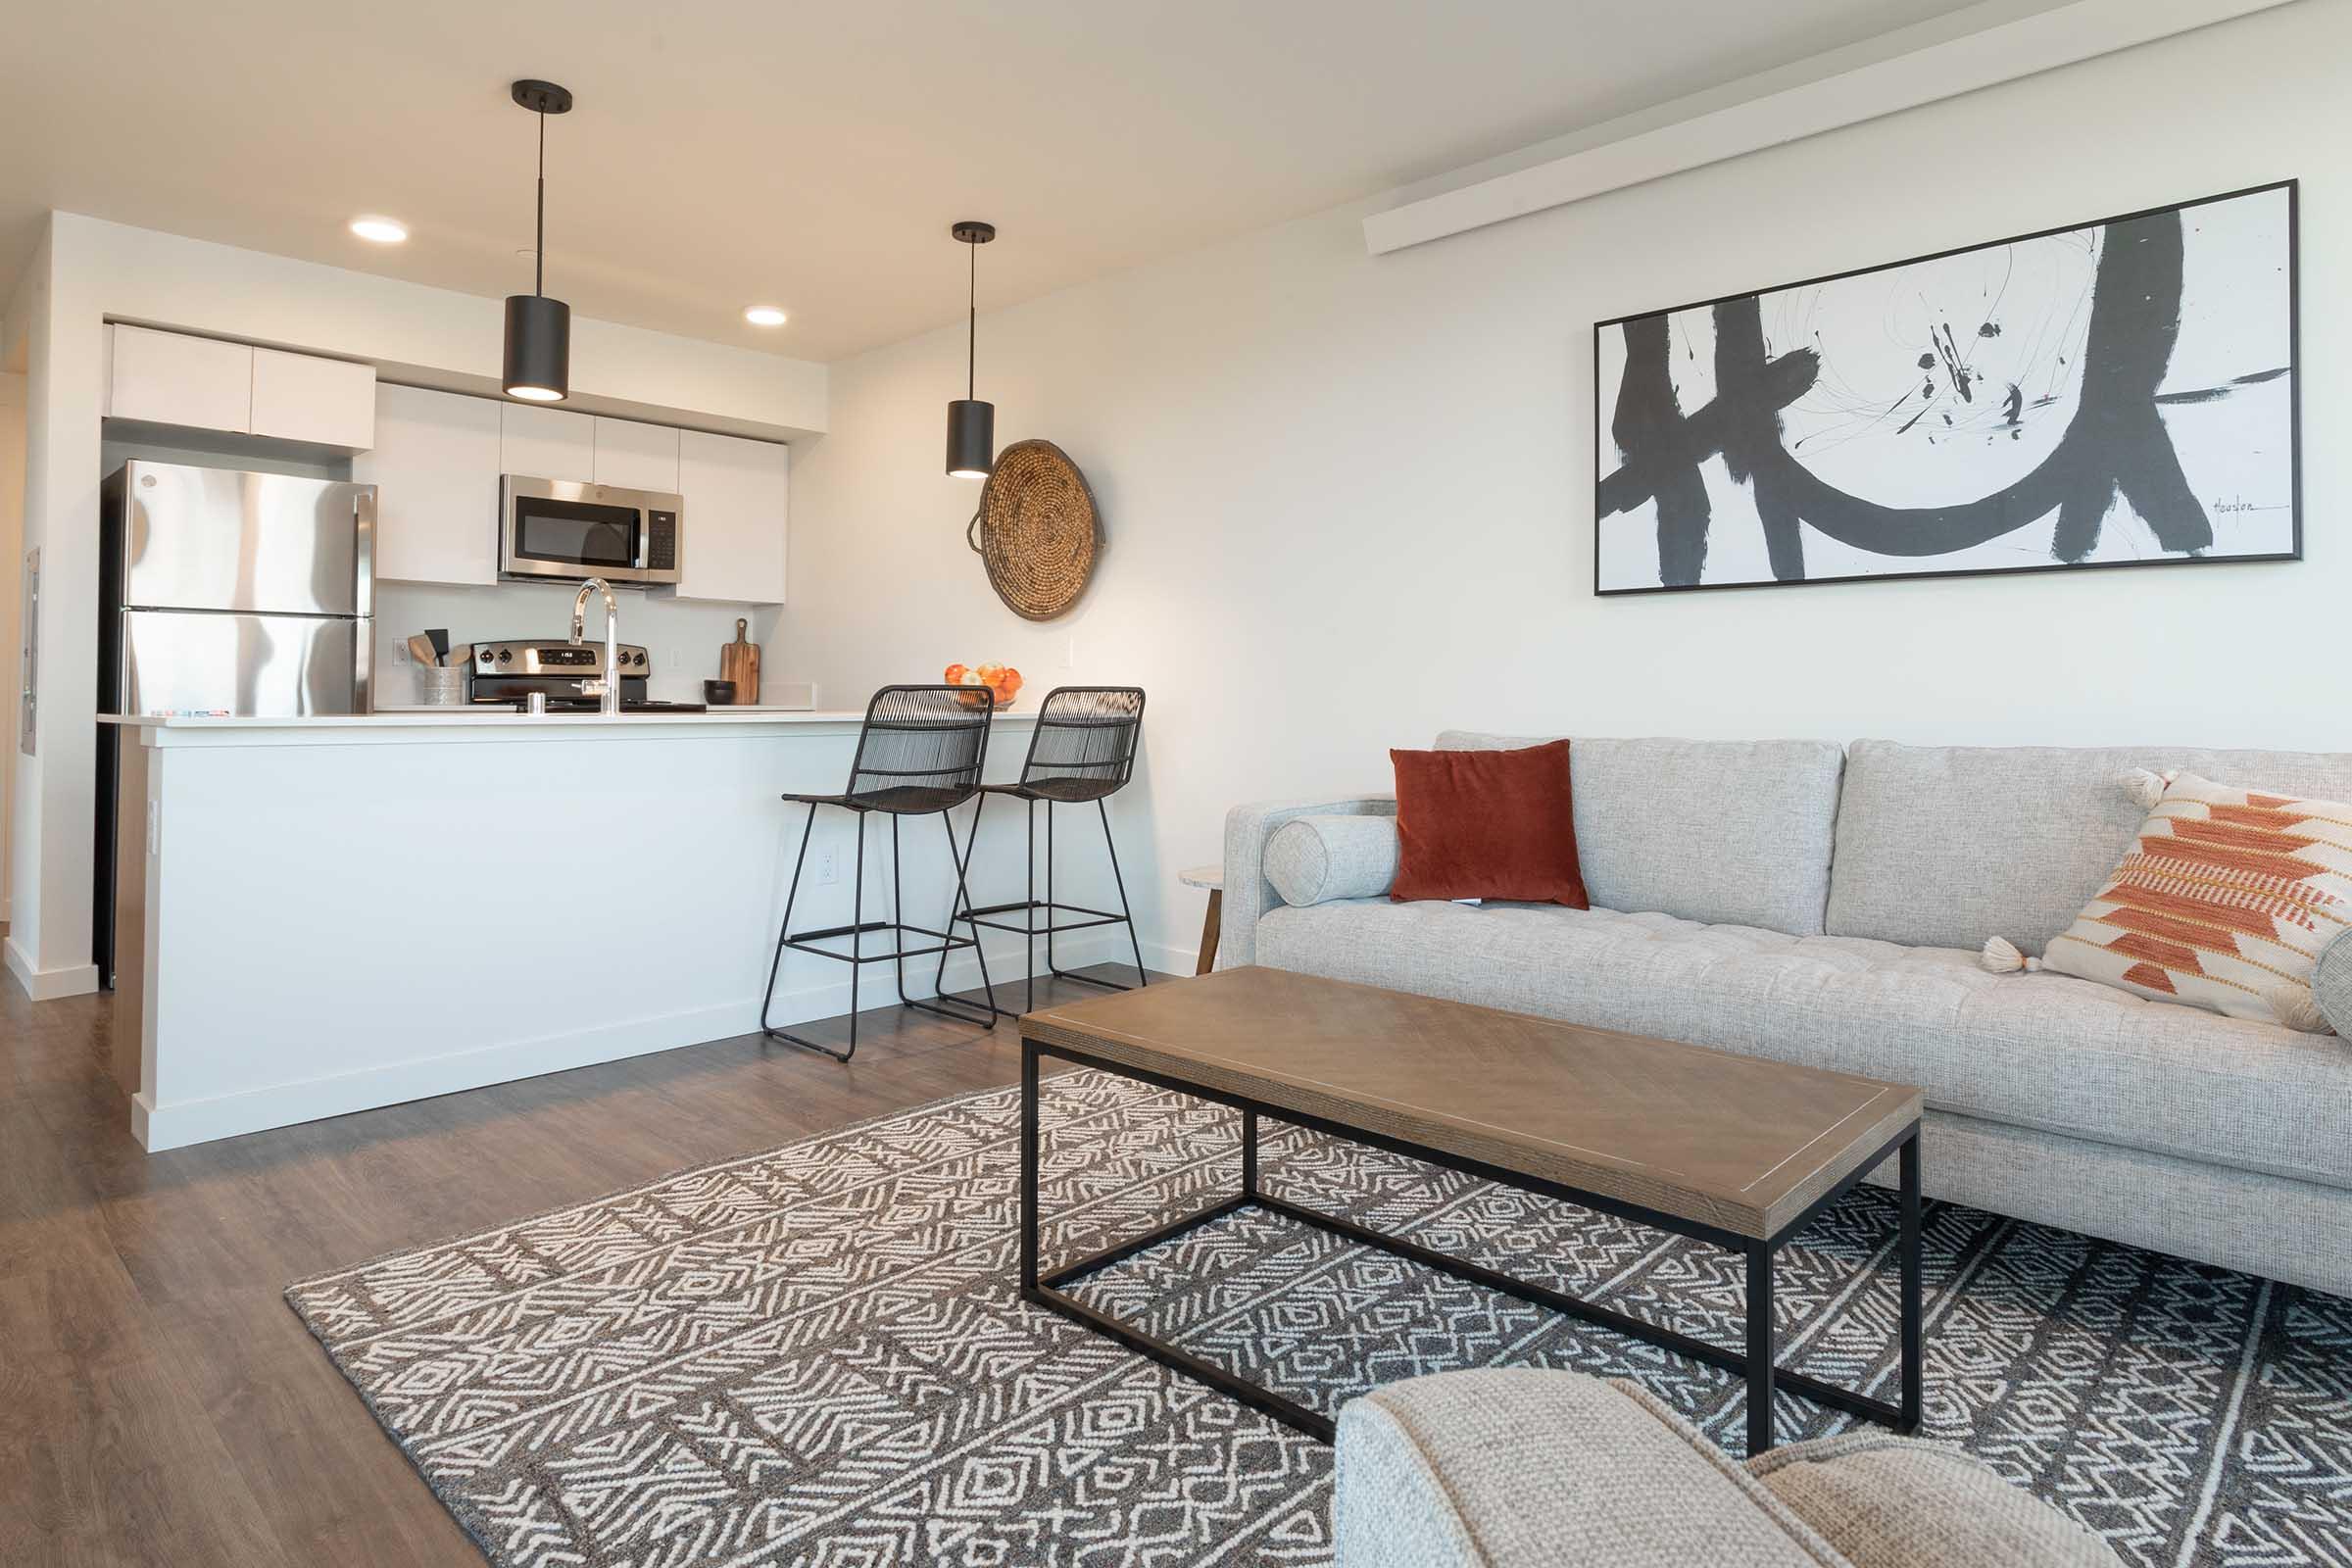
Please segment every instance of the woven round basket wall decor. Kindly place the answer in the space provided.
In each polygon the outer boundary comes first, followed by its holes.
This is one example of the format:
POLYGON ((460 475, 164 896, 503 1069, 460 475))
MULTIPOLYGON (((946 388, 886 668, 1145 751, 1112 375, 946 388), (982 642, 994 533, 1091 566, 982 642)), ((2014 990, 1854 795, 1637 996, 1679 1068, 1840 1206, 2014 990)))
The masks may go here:
POLYGON ((998 456, 967 532, 967 544, 982 557, 992 586, 1008 609, 1027 619, 1046 620, 1066 612, 1084 592, 1099 555, 1102 541, 1100 518, 1092 493, 1081 471, 1056 445, 1034 438, 1011 444, 998 456))

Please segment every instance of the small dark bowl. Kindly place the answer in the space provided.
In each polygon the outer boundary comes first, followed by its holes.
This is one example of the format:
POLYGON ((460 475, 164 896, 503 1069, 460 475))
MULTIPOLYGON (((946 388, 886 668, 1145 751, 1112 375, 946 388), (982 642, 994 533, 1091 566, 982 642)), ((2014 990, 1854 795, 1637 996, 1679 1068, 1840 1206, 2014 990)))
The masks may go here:
POLYGON ((705 703, 711 706, 732 705, 736 703, 737 685, 733 680, 709 679, 704 682, 705 703))

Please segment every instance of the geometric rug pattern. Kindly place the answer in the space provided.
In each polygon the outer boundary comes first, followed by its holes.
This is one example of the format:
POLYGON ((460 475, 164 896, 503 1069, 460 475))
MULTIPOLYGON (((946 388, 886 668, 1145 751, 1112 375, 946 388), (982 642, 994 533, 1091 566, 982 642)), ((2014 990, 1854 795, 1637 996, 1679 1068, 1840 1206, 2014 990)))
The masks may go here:
MULTIPOLYGON (((996 1090, 919 1108, 294 1285, 287 1299, 437 1494, 500 1568, 1328 1564, 1331 1450, 1016 1297, 1018 1090, 996 1090)), ((1925 1224, 1926 1435, 1963 1446, 2149 1568, 2352 1563, 2352 1302, 1948 1204, 1929 1204, 1925 1224)), ((1734 1376, 1257 1210, 1243 1210, 1084 1281, 1083 1299, 1328 1413, 1367 1387, 1421 1373, 1491 1364, 1567 1367, 1637 1379, 1739 1454, 1744 1444, 1744 1393, 1734 1376)), ((1741 1340, 1744 1282, 1737 1254, 1264 1120, 1261 1181, 1269 1192, 1732 1347, 1741 1340)), ((1238 1184, 1236 1114, 1102 1073, 1045 1080, 1046 1267, 1222 1199, 1238 1184)), ((1896 1319, 1893 1198, 1863 1186, 1781 1252, 1775 1302, 1786 1366, 1891 1398, 1896 1319)), ((1848 1429, 1850 1420, 1784 1395, 1773 1415, 1782 1442, 1848 1429)))

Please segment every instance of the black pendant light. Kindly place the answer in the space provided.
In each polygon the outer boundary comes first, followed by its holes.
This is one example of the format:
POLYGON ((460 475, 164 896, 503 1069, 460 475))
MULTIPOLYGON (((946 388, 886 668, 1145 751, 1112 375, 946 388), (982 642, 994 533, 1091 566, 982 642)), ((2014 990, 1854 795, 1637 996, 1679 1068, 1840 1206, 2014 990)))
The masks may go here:
POLYGON ((513 101, 539 116, 539 141, 534 293, 511 296, 506 299, 503 387, 508 396, 535 402, 562 402, 568 394, 569 307, 566 303, 544 295, 545 224, 545 117, 569 112, 573 98, 566 88, 545 80, 523 79, 512 83, 513 101))
POLYGON ((995 453, 993 405, 973 397, 976 357, 976 249, 997 236, 993 223, 968 220, 952 225, 952 236, 970 247, 970 289, 967 323, 967 398, 950 402, 945 468, 950 476, 986 478, 992 470, 995 453))

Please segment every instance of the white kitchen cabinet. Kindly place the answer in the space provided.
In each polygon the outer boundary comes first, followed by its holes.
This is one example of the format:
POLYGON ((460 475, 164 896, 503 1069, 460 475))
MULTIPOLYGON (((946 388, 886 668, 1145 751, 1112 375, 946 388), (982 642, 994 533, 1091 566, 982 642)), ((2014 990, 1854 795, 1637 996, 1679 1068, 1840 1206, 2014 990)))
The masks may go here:
POLYGON ((679 492, 683 501, 684 556, 676 598, 779 605, 785 598, 790 450, 783 445, 688 430, 679 433, 679 492))
POLYGON ((595 482, 595 420, 590 415, 515 402, 498 404, 502 414, 502 472, 531 477, 585 482, 595 482))
POLYGON ((594 420, 594 479, 597 484, 656 492, 678 493, 680 471, 680 433, 678 429, 597 416, 594 420))
POLYGON ((373 448, 353 458, 353 478, 379 486, 374 574, 380 579, 458 584, 494 584, 498 579, 499 486, 502 469, 502 405, 494 400, 386 384, 377 389, 373 448))
POLYGON ((251 432, 258 435, 363 451, 374 445, 376 383, 373 366, 256 347, 251 352, 251 432))
POLYGON ((117 323, 108 329, 112 339, 106 415, 119 418, 237 433, 251 433, 254 349, 246 345, 117 323))
POLYGON ((111 326, 106 412, 109 417, 360 450, 373 444, 375 374, 370 366, 119 323, 111 326))

